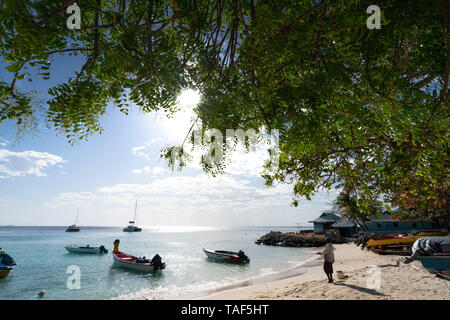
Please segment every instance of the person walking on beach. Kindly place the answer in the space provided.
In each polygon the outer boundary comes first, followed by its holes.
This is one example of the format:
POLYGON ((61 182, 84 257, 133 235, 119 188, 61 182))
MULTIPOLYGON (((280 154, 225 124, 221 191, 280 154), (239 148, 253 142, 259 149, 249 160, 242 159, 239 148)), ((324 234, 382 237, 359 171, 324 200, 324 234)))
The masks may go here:
POLYGON ((329 281, 327 282, 332 283, 333 281, 333 276, 332 278, 333 272, 333 264, 335 260, 334 255, 334 248, 332 245, 332 240, 331 238, 327 238, 327 243, 323 251, 317 253, 323 255, 324 259, 324 272, 325 272, 327 276, 329 281))

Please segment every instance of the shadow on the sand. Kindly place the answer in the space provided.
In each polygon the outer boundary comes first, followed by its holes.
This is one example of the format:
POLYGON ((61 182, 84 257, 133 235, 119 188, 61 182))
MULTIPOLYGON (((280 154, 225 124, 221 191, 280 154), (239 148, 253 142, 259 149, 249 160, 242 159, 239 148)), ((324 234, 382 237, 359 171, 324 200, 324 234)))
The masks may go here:
POLYGON ((373 295, 380 296, 388 296, 388 295, 381 293, 375 290, 366 288, 351 284, 349 284, 342 282, 334 282, 335 285, 346 286, 353 289, 366 293, 373 295))

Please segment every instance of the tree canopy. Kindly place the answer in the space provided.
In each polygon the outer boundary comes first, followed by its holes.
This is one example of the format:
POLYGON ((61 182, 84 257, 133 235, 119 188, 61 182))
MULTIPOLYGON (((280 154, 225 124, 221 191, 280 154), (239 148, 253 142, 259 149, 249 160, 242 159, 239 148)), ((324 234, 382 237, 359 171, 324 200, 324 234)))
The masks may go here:
MULTIPOLYGON (((351 187, 355 204, 362 213, 370 214, 375 206, 402 207, 405 216, 449 217, 449 100, 448 96, 449 42, 448 3, 444 0, 389 0, 381 2, 381 29, 369 29, 366 24, 371 1, 355 0, 338 1, 264 0, 164 0, 78 0, 82 18, 80 30, 71 30, 66 27, 66 9, 76 1, 1 0, 0 5, 0 53, 7 65, 6 70, 12 74, 12 82, 0 82, 0 121, 13 120, 20 124, 33 114, 36 107, 32 94, 18 89, 17 82, 49 77, 49 67, 55 54, 84 55, 86 64, 68 80, 50 89, 46 109, 47 122, 71 141, 84 138, 100 130, 100 118, 109 102, 127 114, 130 101, 146 112, 157 110, 176 111, 176 98, 183 88, 194 87, 201 91, 202 99, 196 110, 203 129, 214 128, 223 132, 227 129, 280 130, 280 146, 279 165, 275 171, 264 175, 268 186, 280 181, 293 183, 294 205, 300 197, 309 198, 321 188, 330 189, 339 182, 351 187)), ((223 170, 223 166, 205 166, 205 170, 214 174, 223 170)))

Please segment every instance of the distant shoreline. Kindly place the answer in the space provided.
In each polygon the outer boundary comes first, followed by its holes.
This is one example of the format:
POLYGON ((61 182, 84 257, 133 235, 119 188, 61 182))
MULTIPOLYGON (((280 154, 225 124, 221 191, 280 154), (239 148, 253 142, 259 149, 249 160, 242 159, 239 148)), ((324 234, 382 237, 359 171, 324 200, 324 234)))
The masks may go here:
MULTIPOLYGON (((164 226, 141 226, 144 228, 148 228, 171 227, 191 227, 208 228, 206 227, 215 228, 294 228, 298 229, 299 228, 305 230, 313 230, 313 226, 273 226, 269 225, 253 226, 255 225, 250 226, 246 225, 242 226, 202 226, 188 225, 178 226, 166 225, 164 226)), ((0 225, 0 227, 40 227, 44 228, 57 227, 67 227, 67 225, 0 225)), ((84 225, 77 225, 80 227, 85 227, 89 228, 93 227, 100 228, 122 228, 122 225, 116 226, 106 226, 84 225)))

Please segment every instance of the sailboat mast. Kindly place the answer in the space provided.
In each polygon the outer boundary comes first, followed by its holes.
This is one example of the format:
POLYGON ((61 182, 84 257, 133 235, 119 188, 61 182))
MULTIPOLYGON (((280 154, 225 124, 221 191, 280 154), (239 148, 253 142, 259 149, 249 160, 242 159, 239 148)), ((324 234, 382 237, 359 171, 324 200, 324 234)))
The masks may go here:
POLYGON ((137 212, 137 199, 135 203, 135 208, 134 219, 136 226, 137 224, 136 216, 137 212))
POLYGON ((77 225, 79 214, 79 209, 77 209, 77 213, 75 225, 77 225))

